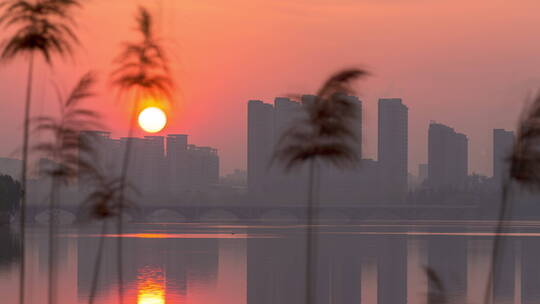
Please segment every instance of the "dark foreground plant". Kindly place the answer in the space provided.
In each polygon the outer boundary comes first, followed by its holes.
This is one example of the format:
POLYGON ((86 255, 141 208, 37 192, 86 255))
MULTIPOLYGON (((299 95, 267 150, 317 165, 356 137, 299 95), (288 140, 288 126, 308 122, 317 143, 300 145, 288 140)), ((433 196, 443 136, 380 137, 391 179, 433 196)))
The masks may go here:
POLYGON ((433 269, 429 267, 425 267, 424 270, 427 276, 428 282, 428 286, 434 286, 428 291, 428 295, 427 304, 447 304, 447 297, 444 285, 441 279, 438 275, 433 269))
POLYGON ((70 13, 70 8, 81 5, 79 0, 9 0, 0 2, 0 7, 3 11, 0 16, 0 24, 6 32, 12 31, 11 35, 2 42, 0 54, 0 61, 6 62, 18 57, 25 57, 28 61, 27 85, 23 121, 23 135, 21 185, 23 190, 22 194, 20 218, 21 240, 21 251, 23 252, 20 265, 20 280, 19 303, 24 304, 25 288, 25 260, 24 256, 27 179, 29 136, 29 122, 31 110, 31 101, 35 55, 41 55, 50 66, 52 62, 52 56, 57 55, 64 57, 73 54, 73 44, 78 44, 78 40, 72 29, 74 21, 70 13))
POLYGON ((486 304, 491 302, 491 293, 500 250, 503 230, 505 226, 505 220, 508 214, 511 214, 511 209, 512 205, 508 202, 513 184, 519 185, 532 192, 540 192, 540 186, 540 95, 537 95, 523 110, 517 127, 516 138, 508 161, 510 162, 509 171, 502 185, 502 195, 497 226, 495 232, 490 271, 486 286, 485 301, 486 304))
POLYGON ((95 171, 92 163, 88 162, 83 158, 79 158, 79 153, 92 153, 92 147, 80 144, 79 139, 79 131, 100 126, 97 113, 91 110, 81 107, 81 103, 93 95, 91 89, 95 82, 93 74, 87 73, 81 78, 76 86, 65 99, 58 90, 58 97, 60 112, 58 117, 41 116, 34 119, 36 132, 47 133, 51 141, 38 143, 33 149, 43 157, 51 161, 50 165, 41 172, 51 178, 51 186, 49 198, 49 267, 48 303, 56 303, 56 269, 55 265, 56 247, 55 236, 57 221, 57 205, 60 198, 59 193, 61 186, 65 186, 74 181, 81 173, 95 171))
POLYGON ((123 186, 120 179, 113 179, 109 178, 97 171, 92 171, 87 177, 86 181, 93 189, 82 204, 83 211, 92 219, 98 220, 102 220, 102 227, 96 257, 89 298, 89 304, 93 304, 96 296, 104 249, 105 236, 107 232, 107 220, 114 217, 118 216, 120 210, 122 205, 125 207, 133 204, 129 200, 124 198, 122 204, 120 201, 123 186))
POLYGON ((354 124, 359 114, 356 104, 351 100, 349 95, 354 94, 351 84, 352 81, 366 76, 368 72, 358 69, 351 69, 338 72, 325 82, 314 98, 304 103, 300 117, 296 120, 285 130, 275 148, 273 159, 283 164, 287 171, 307 163, 308 167, 307 220, 306 269, 305 275, 306 289, 305 300, 307 304, 315 303, 314 293, 317 275, 313 265, 317 258, 316 230, 317 224, 317 189, 319 165, 324 162, 342 169, 355 164, 359 161, 359 151, 354 147, 357 140, 354 124))
POLYGON ((126 42, 120 55, 115 61, 118 68, 112 72, 112 83, 127 100, 131 103, 132 109, 128 134, 128 139, 125 146, 120 179, 120 189, 117 223, 118 236, 117 264, 119 296, 119 303, 123 304, 123 252, 122 248, 123 216, 126 183, 132 143, 131 140, 140 103, 144 99, 151 99, 166 102, 172 101, 172 89, 173 85, 168 66, 168 61, 159 40, 154 33, 154 21, 147 9, 140 7, 136 17, 137 25, 137 30, 141 37, 136 43, 126 42))

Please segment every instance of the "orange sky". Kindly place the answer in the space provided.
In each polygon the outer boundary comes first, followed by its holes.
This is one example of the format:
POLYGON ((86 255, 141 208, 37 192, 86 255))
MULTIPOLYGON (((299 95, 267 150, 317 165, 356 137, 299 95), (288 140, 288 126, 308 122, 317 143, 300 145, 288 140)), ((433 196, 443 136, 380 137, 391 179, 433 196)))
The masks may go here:
MULTIPOLYGON (((163 133, 189 133, 191 143, 218 147, 222 162, 222 174, 246 166, 246 103, 248 99, 260 98, 270 102, 275 96, 293 92, 312 93, 325 78, 338 69, 351 66, 367 67, 374 76, 359 85, 365 111, 365 154, 369 157, 376 157, 376 102, 378 97, 402 97, 409 108, 410 172, 417 173, 417 163, 427 161, 427 129, 430 119, 447 124, 468 135, 470 142, 470 171, 491 175, 491 129, 495 127, 513 128, 525 97, 540 86, 540 40, 538 36, 540 21, 537 16, 540 4, 537 0, 356 0, 158 0, 148 1, 114 0, 91 0, 77 15, 80 24, 78 31, 84 45, 77 52, 75 62, 58 63, 52 70, 40 62, 35 86, 34 115, 48 113, 55 105, 50 84, 51 79, 67 89, 88 69, 95 69, 100 75, 99 97, 92 101, 96 108, 101 109, 114 136, 124 136, 128 122, 128 109, 125 104, 116 102, 107 82, 112 60, 118 52, 121 41, 132 39, 133 18, 138 3, 148 6, 159 19, 158 27, 168 49, 178 90, 176 107, 172 113, 171 122, 163 133)), ((24 93, 25 66, 21 60, 0 67, 0 121, 4 122, 0 132, 0 156, 9 154, 18 146, 24 93)))

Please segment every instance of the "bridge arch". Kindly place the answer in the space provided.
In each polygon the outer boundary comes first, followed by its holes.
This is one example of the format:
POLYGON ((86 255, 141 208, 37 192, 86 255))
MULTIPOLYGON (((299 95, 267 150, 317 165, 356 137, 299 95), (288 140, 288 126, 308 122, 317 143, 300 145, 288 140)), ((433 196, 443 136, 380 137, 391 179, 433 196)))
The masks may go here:
POLYGON ((351 219, 350 214, 349 216, 346 212, 333 210, 324 210, 324 209, 319 212, 319 221, 322 222, 330 222, 334 223, 335 222, 344 223, 348 223, 351 219))
POLYGON ((56 217, 57 223, 61 225, 67 225, 72 224, 77 220, 77 216, 71 212, 61 209, 55 209, 51 210, 47 209, 40 212, 34 216, 34 221, 39 224, 48 224, 51 218, 52 213, 56 217))
POLYGON ((205 212, 201 214, 199 220, 204 221, 238 221, 240 217, 236 214, 228 210, 219 208, 220 209, 215 209, 205 212))
POLYGON ((146 218, 147 221, 162 221, 179 222, 183 222, 187 221, 187 217, 183 214, 179 212, 172 209, 168 209, 164 208, 163 209, 159 209, 154 211, 149 214, 146 218))
POLYGON ((274 210, 270 210, 263 213, 259 218, 260 221, 265 222, 299 222, 300 220, 298 216, 291 212, 283 210, 275 209, 274 210))

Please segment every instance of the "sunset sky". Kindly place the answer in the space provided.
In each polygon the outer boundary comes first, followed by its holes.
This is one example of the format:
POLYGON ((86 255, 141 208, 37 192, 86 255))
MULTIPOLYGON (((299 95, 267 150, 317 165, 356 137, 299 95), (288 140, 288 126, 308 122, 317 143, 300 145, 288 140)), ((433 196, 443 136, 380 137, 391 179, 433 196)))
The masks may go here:
MULTIPOLYGON (((540 87, 540 0, 210 0, 156 0, 150 1, 112 0, 91 0, 75 15, 79 21, 78 33, 83 41, 73 61, 59 62, 51 69, 40 60, 36 77, 33 115, 51 113, 56 107, 51 83, 56 82, 67 91, 84 72, 92 68, 99 73, 100 85, 97 89, 99 96, 89 102, 104 115, 104 120, 115 136, 125 136, 128 124, 129 108, 127 104, 116 101, 114 92, 108 84, 112 60, 120 52, 120 42, 134 38, 134 16, 138 4, 146 5, 157 18, 157 28, 169 53, 176 86, 176 105, 170 114, 170 123, 162 133, 188 133, 191 143, 219 148, 223 174, 246 166, 246 121, 247 99, 260 99, 271 102, 275 96, 291 93, 313 93, 325 78, 341 68, 354 66, 366 68, 373 73, 372 77, 357 86, 364 104, 364 153, 375 159, 377 146, 376 129, 377 119, 376 104, 378 97, 401 97, 409 108, 409 171, 416 174, 418 163, 427 162, 427 130, 430 120, 447 124, 469 136, 470 171, 491 175, 491 128, 513 129, 525 100, 540 87)), ((9 156, 20 144, 26 63, 20 59, 0 67, 0 120, 3 126, 0 130, 0 156, 9 156)))

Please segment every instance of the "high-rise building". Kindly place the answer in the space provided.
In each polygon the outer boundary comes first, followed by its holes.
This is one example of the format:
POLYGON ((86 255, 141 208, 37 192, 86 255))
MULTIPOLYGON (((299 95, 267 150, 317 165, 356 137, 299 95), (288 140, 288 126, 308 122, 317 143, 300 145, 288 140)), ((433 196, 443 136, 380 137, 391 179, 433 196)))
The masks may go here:
POLYGON ((387 199, 396 200, 404 199, 408 186, 407 182, 408 172, 408 107, 402 103, 401 98, 384 98, 379 100, 378 105, 378 159, 380 167, 381 181, 385 181, 383 186, 388 196, 387 199))
POLYGON ((301 103, 292 100, 288 98, 282 97, 277 97, 274 101, 274 142, 277 143, 280 139, 283 134, 290 126, 292 122, 302 114, 302 108, 301 103))
POLYGON ((511 150, 515 140, 514 136, 514 132, 501 129, 493 129, 493 177, 495 182, 499 184, 506 178, 509 171, 509 166, 508 157, 510 156, 511 150))
POLYGON ((428 136, 428 177, 430 187, 438 189, 453 189, 463 187, 466 182, 468 174, 468 139, 464 134, 458 133, 452 128, 442 124, 432 122, 429 127, 428 136))
POLYGON ((248 140, 248 190, 251 196, 262 192, 266 175, 267 175, 269 163, 272 155, 274 144, 274 107, 259 100, 250 100, 248 103, 248 126, 247 130, 248 140))
POLYGON ((418 178, 420 183, 423 183, 428 177, 428 164, 419 164, 418 169, 418 178))
POLYGON ((362 135, 363 131, 363 123, 362 114, 363 116, 362 101, 358 97, 354 96, 344 96, 354 107, 355 117, 354 121, 351 127, 354 134, 355 139, 354 148, 359 160, 362 159, 363 154, 362 153, 362 143, 363 139, 362 135))
POLYGON ((167 156, 172 156, 179 153, 183 153, 187 148, 188 140, 188 135, 184 134, 168 134, 167 137, 166 142, 167 156))
POLYGON ((126 179, 129 185, 131 185, 135 189, 140 192, 146 192, 148 188, 146 184, 145 185, 146 179, 146 142, 143 138, 133 137, 120 137, 120 150, 122 154, 122 159, 128 155, 127 170, 127 177, 126 179), (129 155, 125 153, 126 149, 130 149, 129 155))
POLYGON ((22 161, 18 159, 6 158, 0 158, 0 175, 8 175, 12 177, 13 179, 20 180, 20 177, 22 169, 22 161))
POLYGON ((166 177, 166 168, 167 168, 165 156, 164 136, 144 136, 144 166, 145 170, 144 181, 145 190, 153 195, 162 194, 166 189, 166 185, 162 182, 166 177))
POLYGON ((200 147, 193 145, 188 145, 187 154, 187 170, 189 178, 188 185, 192 188, 200 188, 211 185, 215 185, 219 183, 219 160, 216 149, 209 147, 200 147))
POLYGON ((184 134, 168 134, 166 140, 166 157, 168 181, 167 187, 171 195, 176 196, 180 195, 180 193, 186 189, 187 182, 188 178, 187 173, 187 157, 188 135, 184 134))
MULTIPOLYGON (((119 155, 118 147, 119 149, 118 143, 112 140, 110 136, 110 132, 100 131, 81 131, 79 134, 79 144, 81 148, 79 150, 79 161, 83 161, 92 164, 97 171, 103 174, 115 175, 119 175, 119 170, 121 163, 115 159, 119 155)), ((82 176, 83 170, 79 170, 79 185, 89 184, 88 176, 82 176)))
MULTIPOLYGON (((200 147, 188 144, 188 135, 182 134, 171 134, 166 137, 160 136, 147 136, 143 138, 131 137, 125 137, 118 139, 111 139, 109 132, 93 131, 83 131, 80 136, 80 144, 90 146, 95 153, 88 155, 80 153, 79 158, 89 161, 95 166, 101 174, 113 179, 120 177, 125 152, 129 145, 130 150, 127 171, 127 181, 139 194, 136 199, 144 199, 145 196, 154 199, 178 198, 186 190, 202 190, 219 182, 219 157, 216 149, 209 147, 200 147)), ((83 185, 87 182, 81 179, 83 185)))
MULTIPOLYGON (((274 105, 264 103, 258 100, 249 100, 248 105, 248 190, 252 198, 266 200, 272 200, 276 202, 302 202, 305 195, 303 191, 307 176, 307 168, 303 167, 293 171, 285 172, 283 168, 271 162, 276 143, 278 143, 286 130, 290 127, 291 123, 305 115, 302 106, 314 101, 316 97, 312 95, 303 95, 300 103, 281 96, 274 99, 274 105)), ((329 191, 321 190, 321 198, 334 201, 339 197, 343 197, 344 191, 337 190, 351 189, 358 192, 358 175, 351 172, 340 172, 331 165, 321 166, 321 175, 330 182, 325 184, 329 191), (339 192, 340 196, 334 195, 330 192, 339 192), (338 184, 338 180, 344 182, 338 184)), ((362 130, 362 103, 356 96, 345 96, 357 105, 357 120, 352 127, 357 139, 354 145, 360 160, 361 156, 362 130)))
POLYGON ((219 181, 219 158, 217 149, 209 147, 201 147, 194 145, 188 144, 188 135, 182 134, 172 134, 167 136, 166 159, 170 193, 175 196, 180 195, 182 191, 189 189, 201 189, 208 186, 217 184, 219 181))
POLYGON ((538 256, 540 256, 540 241, 536 238, 525 238, 520 241, 520 253, 518 253, 521 257, 515 260, 520 261, 521 275, 520 281, 521 285, 520 291, 522 304, 531 304, 540 302, 540 290, 538 287, 538 282, 540 282, 540 263, 538 263, 538 256))
POLYGON ((296 202, 303 200, 303 191, 300 190, 305 180, 302 176, 305 176, 305 168, 297 168, 292 171, 286 172, 280 164, 271 162, 276 145, 281 139, 284 133, 288 130, 292 123, 305 114, 302 108, 302 103, 294 101, 285 97, 278 97, 274 99, 273 109, 273 123, 272 127, 273 140, 267 155, 268 159, 265 161, 263 169, 264 175, 263 188, 256 192, 256 197, 280 203, 295 201, 296 202))
MULTIPOLYGON (((363 128, 362 123, 363 125, 362 114, 363 116, 362 107, 362 101, 358 97, 349 95, 341 95, 341 97, 348 100, 354 107, 355 117, 353 122, 351 128, 354 134, 355 140, 354 146, 359 159, 363 158, 362 157, 362 144, 363 136, 362 138, 363 128)), ((307 104, 314 101, 317 97, 313 95, 303 95, 301 99, 302 105, 307 104)), ((290 107, 296 110, 300 108, 297 103, 296 107, 290 107)), ((276 98, 277 103, 278 98, 276 98)))

